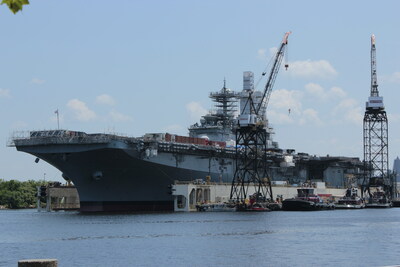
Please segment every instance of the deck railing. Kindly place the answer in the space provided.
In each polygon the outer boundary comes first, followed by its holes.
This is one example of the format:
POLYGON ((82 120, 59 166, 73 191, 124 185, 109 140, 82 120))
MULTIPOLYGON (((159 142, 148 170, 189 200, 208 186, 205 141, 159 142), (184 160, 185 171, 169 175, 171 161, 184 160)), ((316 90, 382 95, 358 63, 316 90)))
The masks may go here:
POLYGON ((133 142, 138 139, 136 138, 113 134, 98 133, 100 134, 87 134, 83 132, 79 132, 64 130, 49 130, 45 131, 22 131, 14 132, 9 139, 6 146, 17 146, 15 145, 24 146, 36 145, 53 144, 82 144, 107 143, 111 141, 127 141, 133 142))

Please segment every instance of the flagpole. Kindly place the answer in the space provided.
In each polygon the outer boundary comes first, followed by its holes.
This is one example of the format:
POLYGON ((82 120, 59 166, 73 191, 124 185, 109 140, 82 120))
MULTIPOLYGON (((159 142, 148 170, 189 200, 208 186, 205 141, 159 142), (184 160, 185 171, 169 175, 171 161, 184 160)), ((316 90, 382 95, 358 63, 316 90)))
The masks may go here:
POLYGON ((55 112, 57 115, 57 119, 58 131, 59 129, 59 113, 58 108, 55 112))

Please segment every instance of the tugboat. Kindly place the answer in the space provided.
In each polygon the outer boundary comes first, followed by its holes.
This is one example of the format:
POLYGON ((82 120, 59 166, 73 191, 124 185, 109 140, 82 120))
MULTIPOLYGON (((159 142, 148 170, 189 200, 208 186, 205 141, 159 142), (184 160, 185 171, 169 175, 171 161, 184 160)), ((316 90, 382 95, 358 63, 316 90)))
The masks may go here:
POLYGON ((287 211, 312 211, 317 210, 334 209, 335 205, 331 203, 324 203, 319 196, 314 194, 314 188, 300 188, 296 190, 298 193, 296 197, 288 199, 283 200, 282 205, 282 210, 287 211))
POLYGON ((397 194, 397 189, 395 190, 396 192, 394 196, 394 198, 392 198, 392 207, 400 207, 400 198, 398 192, 397 194))
POLYGON ((358 196, 357 192, 358 192, 357 188, 348 188, 344 197, 340 198, 336 204, 335 202, 335 208, 338 209, 360 209, 365 208, 365 204, 363 199, 358 196))
POLYGON ((392 199, 392 207, 400 207, 400 199, 398 198, 394 198, 396 199, 392 199))

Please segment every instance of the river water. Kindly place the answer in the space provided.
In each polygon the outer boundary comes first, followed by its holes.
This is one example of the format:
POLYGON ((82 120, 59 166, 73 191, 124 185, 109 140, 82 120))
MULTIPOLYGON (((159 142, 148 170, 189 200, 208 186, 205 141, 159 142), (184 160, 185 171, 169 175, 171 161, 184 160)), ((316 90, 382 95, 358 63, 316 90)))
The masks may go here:
POLYGON ((105 214, 87 215, 76 212, 38 212, 34 210, 0 210, 0 266, 17 266, 18 259, 53 258, 58 259, 58 266, 224 266, 383 266, 400 264, 400 209, 387 209, 337 210, 306 212, 289 212, 281 211, 258 213, 235 212, 173 213, 151 214, 105 214))

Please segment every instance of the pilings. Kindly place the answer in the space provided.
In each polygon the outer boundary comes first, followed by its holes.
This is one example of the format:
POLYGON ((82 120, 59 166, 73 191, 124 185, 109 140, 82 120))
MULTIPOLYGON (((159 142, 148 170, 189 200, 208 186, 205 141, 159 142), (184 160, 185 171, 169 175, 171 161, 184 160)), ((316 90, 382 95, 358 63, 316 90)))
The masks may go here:
POLYGON ((25 259, 27 260, 22 260, 18 261, 18 267, 56 267, 58 266, 58 262, 57 259, 25 259))

